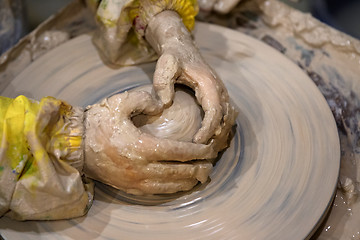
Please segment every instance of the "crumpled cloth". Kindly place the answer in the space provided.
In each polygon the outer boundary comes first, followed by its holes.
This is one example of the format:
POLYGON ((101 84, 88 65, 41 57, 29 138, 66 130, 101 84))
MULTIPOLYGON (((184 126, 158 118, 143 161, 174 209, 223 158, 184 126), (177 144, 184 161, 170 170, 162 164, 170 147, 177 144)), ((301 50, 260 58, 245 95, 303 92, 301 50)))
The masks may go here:
POLYGON ((51 97, 46 97, 39 101, 35 101, 22 96, 13 99, 0 96, 0 216, 5 215, 17 220, 51 220, 77 217, 86 214, 91 205, 93 197, 93 183, 82 176, 81 172, 84 162, 82 141, 84 132, 83 121, 83 109, 73 107, 64 102, 51 97))

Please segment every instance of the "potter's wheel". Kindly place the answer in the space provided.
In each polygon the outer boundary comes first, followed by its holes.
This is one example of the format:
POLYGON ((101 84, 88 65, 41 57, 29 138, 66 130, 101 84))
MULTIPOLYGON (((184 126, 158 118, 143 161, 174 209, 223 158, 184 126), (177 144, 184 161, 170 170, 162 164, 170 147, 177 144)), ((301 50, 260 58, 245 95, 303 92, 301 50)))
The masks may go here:
MULTIPOLYGON (((98 184, 95 190, 95 201, 87 216, 71 220, 48 222, 44 221, 16 222, 6 218, 0 219, 1 233, 5 239, 272 239, 303 239, 309 236, 327 211, 334 193, 338 176, 340 156, 338 135, 334 120, 325 100, 313 83, 298 67, 276 51, 256 40, 234 31, 216 26, 198 23, 195 33, 196 40, 205 58, 222 78, 240 112, 235 135, 230 147, 223 155, 211 175, 211 182, 201 188, 158 205, 146 206, 130 203, 116 196, 116 192, 98 184)), ((103 65, 88 35, 82 35, 52 50, 24 69, 1 94, 10 98, 22 94, 37 99, 49 95, 65 100, 72 104, 86 106, 114 93, 140 85, 150 83, 155 64, 146 64, 136 67, 126 67, 118 70, 110 69, 103 65)))

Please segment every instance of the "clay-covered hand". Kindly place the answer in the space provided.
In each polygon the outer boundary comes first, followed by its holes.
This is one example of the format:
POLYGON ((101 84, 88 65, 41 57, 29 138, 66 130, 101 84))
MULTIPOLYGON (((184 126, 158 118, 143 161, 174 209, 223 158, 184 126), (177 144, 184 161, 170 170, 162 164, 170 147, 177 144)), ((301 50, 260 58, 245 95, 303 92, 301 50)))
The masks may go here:
POLYGON ((132 91, 115 95, 87 108, 85 115, 86 134, 85 139, 85 156, 84 173, 90 177, 132 194, 150 194, 171 193, 189 190, 199 182, 206 182, 213 165, 208 161, 198 159, 214 159, 217 155, 211 145, 198 144, 158 138, 143 132, 133 124, 131 117, 141 113, 151 115, 161 112, 163 104, 146 91, 132 91))
POLYGON ((198 3, 201 11, 205 12, 209 12, 214 11, 221 14, 225 14, 231 11, 241 0, 198 0, 198 3))
POLYGON ((225 86, 216 74, 204 60, 194 43, 189 32, 183 24, 181 19, 177 13, 173 11, 164 11, 154 17, 148 24, 145 34, 146 39, 149 43, 158 53, 159 57, 153 79, 153 85, 157 94, 164 104, 169 105, 174 97, 174 84, 178 83, 186 85, 190 87, 195 91, 195 95, 205 114, 202 123, 201 127, 192 140, 197 143, 208 143, 209 139, 213 138, 221 134, 224 130, 225 125, 228 120, 233 120, 234 111, 229 102, 229 97, 225 86))

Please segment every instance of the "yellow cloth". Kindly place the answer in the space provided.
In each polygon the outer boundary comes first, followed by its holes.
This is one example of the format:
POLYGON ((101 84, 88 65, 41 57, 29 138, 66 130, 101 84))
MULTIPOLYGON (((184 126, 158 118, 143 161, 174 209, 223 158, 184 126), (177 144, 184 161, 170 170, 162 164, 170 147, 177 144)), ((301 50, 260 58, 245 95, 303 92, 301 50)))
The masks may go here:
POLYGON ((177 12, 181 17, 185 26, 191 31, 195 23, 195 17, 198 12, 198 6, 196 0, 87 0, 90 9, 96 9, 96 17, 100 26, 93 39, 95 44, 99 49, 103 60, 109 64, 118 65, 130 65, 152 61, 157 58, 156 53, 144 39, 144 31, 149 21, 157 14, 165 10, 172 10, 177 12))
POLYGON ((40 102, 29 99, 23 96, 19 96, 15 99, 0 97, 0 216, 5 214, 17 220, 47 220, 71 218, 84 215, 89 208, 92 201, 93 191, 92 183, 82 178, 81 173, 84 161, 82 144, 83 134, 83 111, 79 108, 74 108, 66 103, 50 97, 43 98, 40 102))

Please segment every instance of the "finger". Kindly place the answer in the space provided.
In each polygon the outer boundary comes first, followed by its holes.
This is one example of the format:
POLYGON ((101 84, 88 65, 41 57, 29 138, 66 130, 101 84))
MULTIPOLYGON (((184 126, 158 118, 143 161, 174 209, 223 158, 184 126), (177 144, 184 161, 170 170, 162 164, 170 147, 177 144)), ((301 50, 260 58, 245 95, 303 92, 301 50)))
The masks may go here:
POLYGON ((140 182, 137 186, 144 194, 167 194, 174 193, 182 191, 187 191, 193 188, 198 182, 196 179, 185 179, 169 181, 162 179, 164 180, 152 179, 147 179, 145 180, 140 182))
POLYGON ((142 176, 148 179, 165 179, 171 181, 171 180, 188 179, 192 178, 197 180, 203 183, 207 181, 209 175, 213 167, 211 163, 207 161, 197 161, 190 163, 184 163, 162 162, 156 162, 148 164, 147 166, 141 169, 141 174, 138 176, 142 176))
POLYGON ((221 14, 226 14, 230 12, 241 0, 220 0, 214 5, 213 10, 221 14))
POLYGON ((196 78, 197 83, 195 86, 195 91, 196 97, 202 108, 204 112, 204 117, 202 122, 201 127, 195 135, 193 139, 194 143, 207 143, 210 138, 219 131, 220 124, 223 114, 222 106, 221 105, 222 95, 221 95, 224 90, 221 84, 218 83, 214 76, 210 75, 209 70, 200 67, 200 68, 190 70, 191 72, 184 71, 185 80, 180 80, 183 82, 191 82, 188 80, 196 78))
POLYGON ((220 110, 215 107, 212 107, 206 110, 204 109, 205 114, 202 122, 202 126, 195 135, 193 139, 194 143, 206 143, 211 137, 217 133, 217 129, 219 129, 220 119, 221 121, 221 115, 220 117, 218 113, 222 111, 220 110))
POLYGON ((153 83, 154 89, 157 94, 162 102, 166 105, 170 104, 172 102, 174 95, 174 83, 178 73, 179 68, 177 59, 173 55, 163 54, 158 60, 154 74, 153 83))
POLYGON ((211 144, 214 149, 214 150, 219 152, 225 149, 228 145, 229 144, 228 139, 230 133, 232 128, 235 123, 235 119, 236 119, 238 113, 233 106, 229 103, 227 103, 226 111, 221 124, 221 128, 220 133, 213 138, 211 142, 211 144))
POLYGON ((119 94, 113 96, 106 100, 108 105, 111 110, 115 112, 118 117, 130 117, 130 116, 142 113, 150 115, 158 114, 162 109, 163 106, 161 102, 157 101, 149 92, 145 91, 133 91, 129 92, 126 92, 119 94))
POLYGON ((139 140, 134 144, 135 150, 138 149, 141 156, 146 156, 146 161, 182 161, 180 162, 190 161, 196 159, 214 159, 217 155, 212 146, 203 144, 199 144, 188 142, 182 142, 174 140, 157 138, 145 133, 142 133, 139 138, 139 140))

